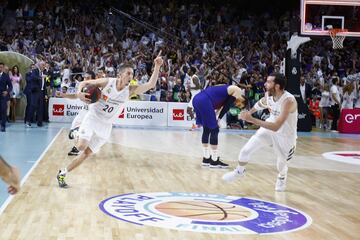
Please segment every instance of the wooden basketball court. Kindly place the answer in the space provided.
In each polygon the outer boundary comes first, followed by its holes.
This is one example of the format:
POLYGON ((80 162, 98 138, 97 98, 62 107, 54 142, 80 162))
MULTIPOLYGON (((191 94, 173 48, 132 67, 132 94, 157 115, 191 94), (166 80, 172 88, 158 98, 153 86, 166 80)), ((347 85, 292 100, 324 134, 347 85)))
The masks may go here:
MULTIPOLYGON (((67 176, 68 189, 60 189, 57 184, 56 177, 58 169, 65 166, 72 159, 66 155, 72 144, 67 138, 67 130, 62 130, 45 155, 26 181, 20 193, 14 197, 0 217, 0 239, 118 239, 236 239, 350 239, 358 239, 360 234, 360 166, 327 160, 322 157, 321 153, 339 150, 359 150, 360 138, 330 138, 314 135, 299 138, 296 152, 289 169, 287 192, 279 193, 274 191, 276 176, 275 159, 271 148, 266 148, 254 155, 245 177, 235 183, 227 184, 220 179, 226 170, 204 168, 200 166, 202 151, 200 145, 200 132, 133 129, 114 129, 111 142, 105 145, 101 151, 67 176), (293 232, 268 235, 233 235, 201 233, 137 225, 122 221, 105 214, 99 208, 100 202, 113 196, 129 193, 148 193, 150 192, 187 192, 220 194, 243 197, 249 197, 282 204, 308 214, 312 219, 312 223, 306 228, 293 232)), ((239 133, 220 133, 220 153, 223 160, 234 166, 240 149, 251 135, 239 133)))

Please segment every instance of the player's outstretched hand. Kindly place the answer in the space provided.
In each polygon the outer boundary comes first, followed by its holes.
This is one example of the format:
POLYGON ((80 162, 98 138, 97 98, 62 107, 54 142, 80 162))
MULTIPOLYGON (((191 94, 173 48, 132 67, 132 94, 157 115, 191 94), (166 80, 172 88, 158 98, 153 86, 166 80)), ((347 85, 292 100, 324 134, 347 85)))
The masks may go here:
POLYGON ((249 111, 243 111, 238 115, 238 119, 245 120, 243 121, 251 122, 252 116, 249 111))
POLYGON ((14 167, 11 167, 11 172, 10 176, 9 181, 8 193, 12 195, 16 194, 20 189, 20 174, 18 169, 14 167))
POLYGON ((162 51, 160 50, 159 54, 157 56, 154 60, 155 66, 159 66, 158 67, 162 66, 163 62, 162 56, 161 55, 162 51))

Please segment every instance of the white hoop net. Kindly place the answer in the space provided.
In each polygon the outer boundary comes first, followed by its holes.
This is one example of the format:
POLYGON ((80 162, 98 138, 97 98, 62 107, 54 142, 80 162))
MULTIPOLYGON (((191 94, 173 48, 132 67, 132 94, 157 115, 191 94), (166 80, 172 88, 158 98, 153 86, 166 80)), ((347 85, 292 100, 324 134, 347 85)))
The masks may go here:
POLYGON ((343 42, 346 36, 345 35, 341 35, 338 33, 342 33, 346 31, 347 30, 341 29, 333 29, 329 30, 329 33, 333 43, 333 49, 342 49, 343 47, 343 42))

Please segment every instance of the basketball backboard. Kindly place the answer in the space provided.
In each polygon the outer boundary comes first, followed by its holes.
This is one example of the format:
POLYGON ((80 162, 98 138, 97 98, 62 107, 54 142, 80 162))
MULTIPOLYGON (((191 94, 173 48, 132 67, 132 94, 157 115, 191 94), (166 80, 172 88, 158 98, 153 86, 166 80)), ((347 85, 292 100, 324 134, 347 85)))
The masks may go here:
POLYGON ((301 0, 301 34, 309 36, 329 36, 328 29, 342 29, 347 30, 341 34, 348 37, 360 37, 360 0, 301 0))

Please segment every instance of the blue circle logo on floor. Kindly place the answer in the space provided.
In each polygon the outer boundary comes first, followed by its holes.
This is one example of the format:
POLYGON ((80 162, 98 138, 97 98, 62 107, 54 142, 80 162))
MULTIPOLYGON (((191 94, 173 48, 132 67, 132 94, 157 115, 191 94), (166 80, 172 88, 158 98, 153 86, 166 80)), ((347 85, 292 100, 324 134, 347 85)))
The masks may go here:
POLYGON ((115 196, 104 200, 99 205, 100 209, 105 213, 117 219, 139 225, 143 225, 189 231, 208 233, 231 234, 269 234, 289 232, 302 229, 310 225, 312 221, 308 215, 298 210, 279 204, 261 200, 250 198, 201 193, 161 192, 154 193, 134 193, 115 196))

